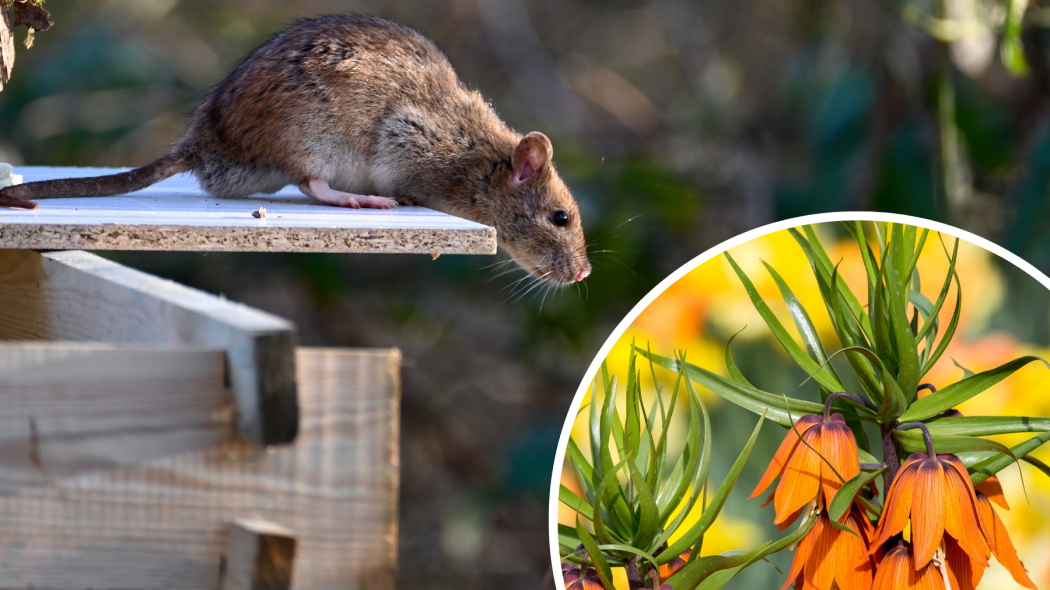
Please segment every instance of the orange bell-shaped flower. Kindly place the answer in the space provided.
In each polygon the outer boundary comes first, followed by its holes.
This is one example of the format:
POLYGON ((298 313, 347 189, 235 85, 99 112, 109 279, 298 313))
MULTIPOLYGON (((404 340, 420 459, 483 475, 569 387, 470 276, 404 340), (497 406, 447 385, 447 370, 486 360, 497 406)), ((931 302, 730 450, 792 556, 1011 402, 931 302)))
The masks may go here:
MULTIPOLYGON (((992 552, 996 558, 1011 574, 1017 583, 1028 588, 1036 589, 1035 585, 1028 575, 1013 546, 1005 527, 992 506, 993 501, 1005 509, 1010 509, 1003 495, 1001 485, 995 477, 991 476, 975 488, 979 520, 984 531, 992 552)), ((949 537, 945 539, 949 565, 957 575, 962 590, 974 590, 983 576, 984 568, 970 558, 954 540, 949 537)))
POLYGON ((858 534, 854 535, 834 528, 826 511, 822 511, 813 527, 799 543, 786 581, 781 590, 793 584, 796 590, 830 590, 834 587, 852 590, 870 590, 878 557, 869 554, 869 548, 874 535, 874 528, 868 519, 854 506, 847 515, 844 524, 858 534))
POLYGON ((904 530, 910 518, 914 560, 913 569, 918 571, 930 562, 946 534, 955 539, 963 551, 976 563, 983 567, 988 565, 989 548, 977 514, 977 499, 966 468, 955 455, 929 455, 919 452, 911 455, 905 462, 893 481, 877 528, 875 546, 881 545, 894 535, 904 530))
POLYGON ((779 475, 780 481, 773 496, 776 510, 775 525, 793 521, 803 507, 823 492, 826 503, 830 501, 843 483, 859 473, 859 466, 856 442, 842 415, 836 413, 826 420, 817 415, 805 415, 795 423, 795 428, 789 431, 769 466, 750 498, 754 498, 763 493, 779 475))
POLYGON ((949 566, 945 570, 949 581, 947 589, 944 581, 945 575, 935 563, 930 562, 917 569, 912 567, 913 560, 911 546, 901 540, 896 546, 886 553, 879 565, 870 590, 906 590, 910 589, 931 590, 959 590, 959 584, 949 566))

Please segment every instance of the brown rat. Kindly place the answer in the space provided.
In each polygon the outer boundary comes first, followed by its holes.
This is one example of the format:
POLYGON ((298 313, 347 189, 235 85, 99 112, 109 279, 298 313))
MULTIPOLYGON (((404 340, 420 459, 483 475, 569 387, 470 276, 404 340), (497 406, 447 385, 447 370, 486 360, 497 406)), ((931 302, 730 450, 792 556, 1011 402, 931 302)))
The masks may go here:
POLYGON ((551 141, 540 132, 520 136, 505 125, 478 93, 464 86, 446 58, 432 42, 414 30, 373 16, 327 16, 298 22, 252 52, 196 109, 185 133, 162 158, 130 171, 109 176, 34 182, 0 189, 0 206, 35 209, 34 199, 115 195, 140 190, 174 174, 192 171, 206 192, 221 198, 276 192, 290 183, 298 186, 303 193, 332 206, 390 208, 398 202, 423 206, 496 227, 499 245, 533 276, 559 283, 579 282, 591 272, 577 203, 553 166, 551 141))

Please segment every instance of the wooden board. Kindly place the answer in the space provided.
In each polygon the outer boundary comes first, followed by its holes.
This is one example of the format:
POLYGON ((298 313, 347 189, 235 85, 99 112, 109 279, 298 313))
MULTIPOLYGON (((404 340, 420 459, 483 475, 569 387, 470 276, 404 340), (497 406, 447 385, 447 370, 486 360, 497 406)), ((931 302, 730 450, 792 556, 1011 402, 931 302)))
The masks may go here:
POLYGON ((295 379, 294 354, 297 338, 293 324, 281 318, 123 266, 82 251, 40 253, 23 250, 0 250, 0 340, 56 340, 159 345, 187 345, 220 348, 226 352, 229 382, 236 406, 240 435, 257 445, 286 443, 294 439, 298 423, 295 379))
MULTIPOLYGON (((0 208, 0 249, 174 250, 183 251, 216 251, 495 254, 497 236, 493 228, 421 207, 402 207, 392 210, 346 209, 322 205, 289 186, 275 195, 259 195, 243 199, 215 199, 203 193, 193 175, 179 174, 144 190, 118 197, 53 199, 42 200, 35 211, 0 208), (262 206, 267 210, 266 218, 256 219, 251 215, 262 206)), ((23 175, 25 182, 58 178, 93 176, 116 173, 124 169, 19 167, 14 172, 23 175)))
POLYGON ((237 439, 232 399, 225 385, 224 350, 176 347, 160 348, 78 343, 0 342, 0 494, 13 492, 26 487, 55 485, 55 479, 106 469, 139 465, 146 461, 185 452, 197 451, 237 439))
POLYGON ((240 519, 266 519, 290 530, 298 538, 292 582, 295 589, 392 589, 396 567, 398 474, 399 352, 395 350, 300 349, 297 361, 302 413, 301 432, 294 445, 262 449, 238 442, 219 443, 208 448, 152 460, 137 466, 55 478, 55 486, 26 488, 0 495, 0 588, 84 589, 89 588, 149 589, 216 589, 220 582, 220 564, 229 540, 230 523, 240 519))

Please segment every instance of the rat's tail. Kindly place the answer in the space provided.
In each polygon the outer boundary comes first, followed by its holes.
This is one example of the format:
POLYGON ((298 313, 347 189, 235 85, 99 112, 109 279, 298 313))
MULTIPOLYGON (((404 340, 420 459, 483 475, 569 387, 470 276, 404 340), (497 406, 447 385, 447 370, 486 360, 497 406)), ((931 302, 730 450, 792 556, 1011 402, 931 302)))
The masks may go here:
POLYGON ((27 209, 35 209, 37 205, 33 200, 52 198, 87 197, 96 197, 118 195, 140 190, 178 173, 188 171, 189 167, 183 160, 169 154, 147 164, 129 171, 106 176, 60 179, 33 182, 7 187, 0 190, 0 206, 27 209))

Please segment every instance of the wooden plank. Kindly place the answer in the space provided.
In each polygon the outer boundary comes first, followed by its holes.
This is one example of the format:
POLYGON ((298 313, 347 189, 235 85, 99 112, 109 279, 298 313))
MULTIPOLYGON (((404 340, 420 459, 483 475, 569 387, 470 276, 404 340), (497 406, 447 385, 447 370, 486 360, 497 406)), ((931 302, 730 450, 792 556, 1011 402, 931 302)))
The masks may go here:
POLYGON ((233 402, 225 385, 225 355, 221 349, 155 348, 80 343, 0 342, 0 494, 33 485, 54 485, 54 479, 107 468, 134 466, 149 460, 181 453, 200 450, 236 439, 233 402))
POLYGON ((296 538, 293 532, 275 523, 261 519, 241 519, 231 524, 229 540, 221 569, 220 590, 290 590, 295 557, 296 538))
MULTIPOLYGON (((290 187, 272 195, 259 195, 242 199, 215 199, 204 194, 192 174, 180 174, 140 191, 117 197, 52 199, 42 200, 37 210, 27 211, 0 208, 0 248, 118 250, 235 251, 291 252, 496 254, 496 229, 421 207, 401 207, 392 210, 346 209, 322 205, 290 187), (265 218, 254 218, 252 214, 263 206, 267 211, 265 218)), ((114 174, 124 169, 20 167, 14 171, 23 175, 25 182, 50 179, 114 174)))
POLYGON ((287 443, 294 439, 298 423, 295 382, 294 349, 298 339, 293 324, 281 318, 126 267, 82 251, 40 253, 23 250, 0 250, 0 340, 47 340, 92 341, 154 345, 187 345, 221 348, 226 352, 230 386, 236 407, 239 433, 248 441, 260 445, 287 443))
POLYGON ((298 540, 291 587, 298 589, 393 589, 396 568, 398 472, 399 351, 390 350, 299 349, 297 362, 302 410, 301 434, 293 445, 262 449, 236 441, 217 444, 207 449, 152 460, 138 466, 55 478, 55 487, 31 487, 0 495, 0 588, 44 588, 53 589, 122 588, 216 589, 220 582, 220 559, 227 546, 230 520, 262 517, 295 531, 298 540))

